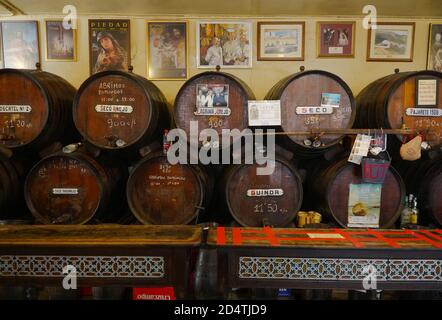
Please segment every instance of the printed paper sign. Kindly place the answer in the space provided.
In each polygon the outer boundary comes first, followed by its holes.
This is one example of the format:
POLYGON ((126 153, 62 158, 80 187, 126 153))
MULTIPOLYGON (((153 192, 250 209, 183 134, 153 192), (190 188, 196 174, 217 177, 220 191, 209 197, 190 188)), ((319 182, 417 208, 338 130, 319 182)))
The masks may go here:
POLYGON ((348 207, 348 227, 375 228, 379 228, 379 223, 381 199, 382 184, 350 184, 348 207))
POLYGON ((321 106, 324 107, 331 107, 336 108, 340 106, 340 102, 341 96, 340 94, 328 93, 322 93, 321 102, 321 106))
POLYGON ((248 104, 249 126, 281 126, 281 113, 280 100, 249 100, 248 104))
POLYGON ((435 106, 437 103, 437 92, 438 88, 437 83, 437 79, 418 79, 417 82, 417 105, 420 106, 435 106))
POLYGON ((372 140, 370 135, 366 135, 358 134, 357 136, 350 155, 348 161, 356 164, 360 165, 362 158, 368 155, 368 153, 370 146, 371 140, 372 140))
POLYGON ((328 49, 328 53, 331 54, 343 54, 343 49, 345 48, 341 47, 329 47, 328 49))

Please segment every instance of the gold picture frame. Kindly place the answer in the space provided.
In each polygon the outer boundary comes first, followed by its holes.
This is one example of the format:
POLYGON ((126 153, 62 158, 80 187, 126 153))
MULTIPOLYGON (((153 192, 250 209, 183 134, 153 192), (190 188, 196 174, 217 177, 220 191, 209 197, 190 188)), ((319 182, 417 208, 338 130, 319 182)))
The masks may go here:
POLYGON ((355 47, 356 29, 355 31, 356 21, 318 21, 316 28, 316 52, 318 58, 354 58, 355 54, 355 47))
MULTIPOLYGON (((257 24, 258 33, 257 31, 257 61, 303 61, 305 56, 305 22, 301 21, 259 21, 257 24), (267 53, 263 52, 263 48, 265 52, 265 45, 262 43, 267 41, 263 38, 265 35, 262 30, 264 26, 269 26, 269 29, 273 28, 274 30, 278 30, 278 32, 289 32, 288 26, 295 26, 299 28, 292 28, 295 29, 302 29, 300 33, 302 39, 301 39, 300 43, 294 44, 302 47, 295 51, 299 53, 296 53, 294 57, 288 56, 284 56, 284 53, 267 53)), ((273 48, 273 50, 280 51, 284 51, 280 48, 273 48)))
POLYGON ((148 80, 163 81, 187 80, 189 75, 189 50, 188 39, 189 25, 188 21, 180 20, 176 21, 160 20, 146 21, 146 44, 147 76, 148 80), (167 50, 170 52, 164 54, 170 58, 168 59, 174 60, 175 68, 162 68, 161 67, 154 68, 155 64, 162 64, 163 52, 167 50), (154 59, 152 55, 154 50, 151 48, 152 44, 159 47, 155 48, 160 56, 154 59), (178 49, 184 44, 184 58, 179 54, 182 50, 178 49), (153 28, 158 29, 154 32, 161 33, 156 35, 151 35, 153 28), (177 32, 178 31, 184 39, 176 38, 177 32), (165 40, 170 43, 164 43, 165 38, 170 36, 172 38, 165 40), (184 68, 178 66, 183 66, 184 63, 184 68), (156 37, 154 40, 152 36, 156 37))
POLYGON ((76 62, 77 60, 77 29, 73 29, 67 30, 63 28, 63 30, 72 32, 72 58, 56 58, 50 57, 49 40, 49 34, 48 23, 60 23, 62 28, 63 19, 46 19, 44 20, 45 26, 45 34, 46 40, 45 38, 46 46, 45 44, 46 52, 46 56, 45 54, 46 61, 50 61, 71 62, 76 62))
POLYGON ((366 61, 389 62, 412 62, 414 53, 415 23, 413 22, 378 22, 376 30, 371 28, 368 30, 367 45, 367 54, 366 61), (408 33, 405 44, 398 41, 403 41, 401 32, 405 31, 406 29, 408 33), (400 49, 405 45, 405 53, 401 54, 400 49), (378 33, 382 33, 382 35, 377 38, 378 33), (383 28, 386 26, 390 26, 390 28, 383 28), (376 45, 376 40, 378 41, 376 45))

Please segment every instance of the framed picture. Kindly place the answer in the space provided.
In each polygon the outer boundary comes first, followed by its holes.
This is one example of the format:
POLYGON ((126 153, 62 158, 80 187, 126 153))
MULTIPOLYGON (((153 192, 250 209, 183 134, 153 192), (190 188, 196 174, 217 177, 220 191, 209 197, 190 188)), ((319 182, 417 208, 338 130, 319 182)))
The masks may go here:
POLYGON ((343 58, 354 57, 355 31, 355 22, 330 22, 326 21, 317 23, 317 57, 332 57, 337 58, 341 57, 343 58))
POLYGON ((386 61, 409 62, 413 61, 414 33, 415 27, 415 23, 381 23, 377 22, 377 29, 369 29, 368 34, 367 57, 367 61, 386 61))
POLYGON ((305 22, 258 22, 258 56, 257 60, 264 61, 279 61, 304 60, 305 22))
POLYGON ((213 68, 218 65, 223 68, 252 68, 252 30, 250 22, 197 22, 197 68, 213 68))
POLYGON ((93 74, 100 72, 112 70, 127 71, 131 63, 130 58, 130 20, 89 20, 90 63, 90 73, 93 74))
POLYGON ((76 61, 77 57, 76 48, 76 29, 64 29, 62 20, 45 20, 46 28, 46 60, 51 61, 76 61))
POLYGON ((40 55, 39 40, 38 25, 38 21, 4 21, 1 23, 2 29, 2 42, 3 62, 5 68, 28 69, 36 69, 36 64, 40 62, 40 55))
POLYGON ((188 48, 187 41, 187 31, 188 27, 187 22, 167 22, 160 21, 156 22, 147 22, 147 54, 148 78, 152 80, 185 80, 188 76, 188 71, 187 52, 188 48))
POLYGON ((428 48, 427 69, 442 72, 442 24, 430 24, 429 39, 428 48))

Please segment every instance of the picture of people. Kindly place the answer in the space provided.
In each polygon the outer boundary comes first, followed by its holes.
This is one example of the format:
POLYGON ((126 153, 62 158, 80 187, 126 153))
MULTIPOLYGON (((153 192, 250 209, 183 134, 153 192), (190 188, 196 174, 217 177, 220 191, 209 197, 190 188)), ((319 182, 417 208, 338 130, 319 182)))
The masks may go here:
POLYGON ((428 56, 427 69, 430 70, 442 72, 442 24, 431 24, 430 26, 428 56))
POLYGON ((197 29, 197 53, 198 53, 197 62, 199 68, 212 68, 218 65, 227 68, 251 68, 252 64, 251 23, 236 22, 222 23, 199 22, 197 29))
POLYGON ((197 84, 197 108, 204 107, 228 107, 229 103, 229 86, 222 84, 197 84))
POLYGON ((2 22, 2 34, 3 56, 4 66, 5 68, 28 69, 36 69, 36 63, 40 63, 40 58, 38 36, 38 25, 37 21, 11 21, 7 22, 2 22))
POLYGON ((354 32, 355 22, 318 22, 317 26, 318 38, 318 57, 354 57, 354 32))
POLYGON ((258 22, 258 60, 277 61, 303 60, 304 52, 304 22, 258 22))
POLYGON ((130 20, 89 20, 90 54, 90 72, 93 74, 100 72, 112 70, 127 71, 130 64, 130 20))
POLYGON ((173 79, 187 79, 187 22, 149 22, 147 26, 148 30, 148 78, 157 80, 166 79, 170 80, 173 79))
POLYGON ((49 60, 72 61, 76 60, 76 29, 65 29, 63 26, 63 21, 59 20, 46 21, 46 59, 49 60))

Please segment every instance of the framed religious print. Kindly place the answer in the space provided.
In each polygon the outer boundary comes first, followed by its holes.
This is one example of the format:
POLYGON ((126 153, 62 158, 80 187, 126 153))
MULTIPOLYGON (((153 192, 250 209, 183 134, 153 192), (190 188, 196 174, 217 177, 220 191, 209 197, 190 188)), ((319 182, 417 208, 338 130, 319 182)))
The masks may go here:
POLYGON ((414 33, 415 27, 415 23, 379 23, 378 21, 376 29, 369 29, 368 34, 367 57, 367 61, 386 61, 409 62, 413 61, 414 33))
POLYGON ((76 48, 76 29, 65 29, 62 20, 45 20, 46 32, 46 60, 51 61, 76 61, 77 57, 76 48))
POLYGON ((252 30, 250 22, 197 22, 197 68, 213 68, 218 65, 223 68, 252 68, 252 30))
POLYGON ((355 22, 345 22, 343 21, 337 22, 322 21, 317 23, 317 57, 326 57, 343 58, 354 57, 355 31, 355 22))
POLYGON ((187 50, 188 50, 187 38, 188 22, 170 22, 156 21, 147 23, 147 54, 148 78, 152 80, 183 80, 187 79, 188 73, 187 50))
POLYGON ((104 19, 102 20, 89 20, 90 64, 90 73, 93 74, 100 72, 112 70, 123 71, 128 71, 131 62, 130 59, 130 20, 126 20, 104 19))
POLYGON ((3 62, 5 68, 26 69, 36 69, 36 64, 40 62, 39 38, 38 25, 38 21, 4 21, 1 23, 2 31, 2 42, 3 62))
POLYGON ((257 60, 264 61, 279 61, 304 60, 304 48, 305 22, 258 22, 258 56, 257 60))
POLYGON ((428 49, 427 68, 429 70, 437 71, 442 72, 442 24, 430 24, 429 37, 428 49))

